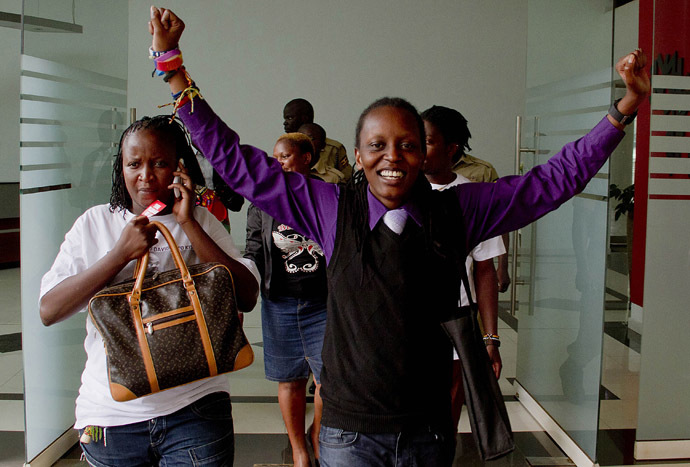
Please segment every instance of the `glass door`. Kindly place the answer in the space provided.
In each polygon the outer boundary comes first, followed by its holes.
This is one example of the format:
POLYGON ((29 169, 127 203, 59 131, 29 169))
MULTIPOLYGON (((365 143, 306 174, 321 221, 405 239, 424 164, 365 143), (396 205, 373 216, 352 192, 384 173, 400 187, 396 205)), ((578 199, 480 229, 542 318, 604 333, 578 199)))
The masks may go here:
POLYGON ((74 405, 85 360, 83 345, 85 333, 84 316, 75 316, 49 328, 43 327, 38 314, 38 296, 41 277, 50 268, 66 232, 78 216, 91 206, 108 202, 113 157, 126 122, 128 26, 128 2, 124 0, 72 1, 41 2, 37 0, 24 0, 23 5, 20 99, 20 197, 21 295, 24 377, 26 462, 31 463, 48 447, 65 438, 63 452, 74 444, 77 435, 71 428, 74 423, 74 405))
MULTIPOLYGON (((517 383, 556 423, 590 460, 595 463, 599 410, 599 393, 601 374, 607 240, 608 163, 582 193, 552 213, 520 232, 518 246, 518 279, 526 283, 519 287, 518 326, 517 383)), ((555 2, 547 0, 528 0, 528 32, 526 109, 522 127, 522 147, 532 151, 522 151, 522 170, 527 171, 532 165, 544 163, 566 143, 582 136, 602 119, 611 101, 613 4, 612 0, 555 2)))

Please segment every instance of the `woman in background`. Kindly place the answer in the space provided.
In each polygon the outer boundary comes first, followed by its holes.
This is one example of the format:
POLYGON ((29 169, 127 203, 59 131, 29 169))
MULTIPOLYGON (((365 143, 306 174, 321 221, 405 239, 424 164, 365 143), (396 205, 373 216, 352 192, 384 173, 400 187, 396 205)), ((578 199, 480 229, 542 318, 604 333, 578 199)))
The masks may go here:
MULTIPOLYGON (((248 209, 247 226, 246 258, 253 259, 261 274, 262 318, 265 372, 267 380, 278 381, 278 400, 291 444, 295 466, 310 466, 306 442, 312 443, 317 466, 319 457, 318 442, 322 406, 320 394, 321 353, 326 323, 327 295, 326 264, 324 254, 320 246, 297 232, 289 226, 279 222, 252 204, 248 209), (314 417, 312 426, 305 438, 306 385, 311 370, 316 386, 314 397, 314 417)), ((315 162, 313 155, 315 151, 310 138, 302 133, 289 133, 280 137, 275 145, 273 155, 288 177, 310 177, 310 171, 315 162)))

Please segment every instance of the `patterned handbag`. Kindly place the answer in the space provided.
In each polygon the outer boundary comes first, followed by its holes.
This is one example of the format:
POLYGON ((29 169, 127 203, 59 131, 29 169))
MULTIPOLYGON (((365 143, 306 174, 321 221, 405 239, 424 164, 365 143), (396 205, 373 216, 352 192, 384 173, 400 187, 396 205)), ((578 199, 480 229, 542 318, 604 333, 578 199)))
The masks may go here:
POLYGON ((111 395, 115 401, 126 401, 191 382, 244 368, 253 362, 254 354, 245 336, 238 316, 233 279, 229 270, 221 263, 204 263, 187 267, 169 230, 161 223, 152 221, 164 236, 172 253, 177 269, 145 276, 150 253, 143 255, 135 278, 107 287, 96 294, 89 302, 88 313, 104 340, 111 395))

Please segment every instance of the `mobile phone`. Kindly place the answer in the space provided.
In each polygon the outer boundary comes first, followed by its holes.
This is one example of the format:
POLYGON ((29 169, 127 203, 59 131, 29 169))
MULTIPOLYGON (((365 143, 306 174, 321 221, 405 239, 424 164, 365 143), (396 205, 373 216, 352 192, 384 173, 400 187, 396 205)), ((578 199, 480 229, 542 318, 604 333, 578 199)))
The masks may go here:
MULTIPOLYGON (((181 198, 181 193, 179 188, 178 187, 174 187, 174 194, 177 199, 181 198)), ((180 178, 179 176, 175 176, 173 180, 173 183, 180 183, 180 178)))
MULTIPOLYGON (((177 199, 181 198, 181 193, 179 188, 178 187, 174 187, 174 194, 177 199)), ((185 167, 183 159, 178 159, 178 170, 180 170, 185 167)), ((177 183, 179 184, 181 180, 179 176, 175 176, 173 180, 173 183, 177 183)))

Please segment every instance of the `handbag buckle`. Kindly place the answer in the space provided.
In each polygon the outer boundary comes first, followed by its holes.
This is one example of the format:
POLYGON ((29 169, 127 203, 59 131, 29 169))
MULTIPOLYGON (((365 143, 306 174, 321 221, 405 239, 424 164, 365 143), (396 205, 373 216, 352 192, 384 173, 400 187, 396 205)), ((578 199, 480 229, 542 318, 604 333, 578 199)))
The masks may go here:
POLYGON ((153 324, 154 323, 150 322, 146 324, 146 332, 150 335, 152 335, 154 331, 153 324))

